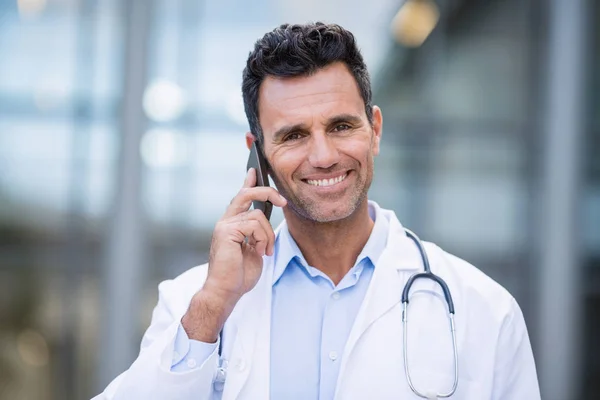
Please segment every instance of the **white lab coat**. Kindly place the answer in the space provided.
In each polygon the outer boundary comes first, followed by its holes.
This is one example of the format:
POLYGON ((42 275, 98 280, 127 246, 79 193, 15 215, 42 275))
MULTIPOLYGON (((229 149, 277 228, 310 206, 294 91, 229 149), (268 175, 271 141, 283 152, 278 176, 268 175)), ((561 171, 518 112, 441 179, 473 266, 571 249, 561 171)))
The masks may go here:
MULTIPOLYGON (((242 297, 224 327, 223 352, 228 362, 227 376, 223 391, 217 391, 213 383, 219 358, 216 350, 198 369, 183 373, 171 372, 174 342, 180 320, 187 310, 191 298, 202 286, 207 274, 207 265, 197 266, 176 278, 159 284, 159 301, 153 313, 151 324, 143 337, 140 354, 130 368, 118 377, 95 400, 120 399, 224 399, 268 399, 270 389, 270 333, 273 257, 265 257, 263 272, 255 288, 242 297)), ((445 252, 433 244, 425 243, 432 270, 446 281, 452 294, 456 311, 455 319, 459 361, 459 384, 453 399, 472 399, 535 400, 540 398, 535 366, 527 331, 521 311, 513 297, 502 287, 470 264, 445 252)), ((404 368, 401 294, 408 277, 424 268, 417 248, 405 234, 393 211, 380 210, 390 223, 387 245, 375 268, 371 283, 357 316, 342 356, 335 397, 339 400, 390 399, 418 399, 408 386, 404 368)), ((451 339, 446 305, 438 285, 428 280, 419 280, 412 286, 408 317, 408 352, 410 373, 414 384, 422 393, 432 388, 442 392, 451 388, 454 373, 451 339)))

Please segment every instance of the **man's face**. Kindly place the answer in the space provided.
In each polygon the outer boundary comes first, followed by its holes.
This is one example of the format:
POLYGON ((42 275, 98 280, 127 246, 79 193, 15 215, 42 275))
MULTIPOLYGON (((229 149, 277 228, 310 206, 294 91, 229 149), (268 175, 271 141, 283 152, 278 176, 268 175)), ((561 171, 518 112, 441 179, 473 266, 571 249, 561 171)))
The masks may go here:
POLYGON ((378 154, 381 131, 381 111, 375 106, 373 112, 373 126, 368 122, 363 101, 354 77, 343 63, 334 63, 310 76, 289 78, 269 77, 262 83, 259 94, 259 110, 260 122, 264 135, 264 153, 271 166, 271 175, 279 191, 288 201, 289 208, 301 217, 318 222, 335 221, 349 217, 365 199, 373 177, 373 157, 378 154))

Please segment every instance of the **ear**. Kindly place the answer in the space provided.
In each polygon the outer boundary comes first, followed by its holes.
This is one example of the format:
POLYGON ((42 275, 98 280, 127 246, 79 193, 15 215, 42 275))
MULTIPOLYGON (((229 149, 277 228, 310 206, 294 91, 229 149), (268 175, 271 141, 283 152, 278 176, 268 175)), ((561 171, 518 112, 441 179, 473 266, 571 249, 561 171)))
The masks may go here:
POLYGON ((258 139, 250 132, 246 132, 246 134, 245 136, 247 148, 250 150, 252 146, 252 144, 258 139))
POLYGON ((372 127, 374 136, 373 149, 373 155, 376 156, 379 154, 380 146, 380 142, 382 134, 382 125, 383 123, 382 118, 382 114, 381 109, 377 106, 373 106, 373 120, 372 127))

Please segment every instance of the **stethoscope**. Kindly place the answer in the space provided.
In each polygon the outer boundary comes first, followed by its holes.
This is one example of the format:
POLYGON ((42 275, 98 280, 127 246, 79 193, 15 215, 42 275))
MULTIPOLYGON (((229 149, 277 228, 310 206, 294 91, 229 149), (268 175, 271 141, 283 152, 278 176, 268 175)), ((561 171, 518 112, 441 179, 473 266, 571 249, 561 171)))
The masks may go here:
POLYGON ((424 272, 417 273, 411 276, 406 283, 402 293, 402 304, 403 342, 404 366, 406 378, 411 389, 416 395, 422 398, 429 399, 448 398, 454 394, 458 385, 458 356, 456 340, 454 316, 455 312, 452 297, 449 288, 443 279, 431 272, 428 257, 421 241, 416 234, 409 230, 405 229, 407 236, 414 242, 418 249, 422 259, 424 272), (454 380, 452 388, 447 393, 439 393, 434 391, 420 392, 414 385, 411 378, 408 365, 408 348, 407 344, 408 330, 408 316, 409 292, 414 282, 419 279, 428 279, 437 283, 442 289, 448 308, 453 347, 454 367, 454 380))
MULTIPOLYGON (((403 340, 404 368, 407 381, 412 391, 418 396, 422 398, 429 399, 448 398, 454 394, 458 385, 458 357, 455 330, 454 316, 455 312, 452 298, 448 287, 444 280, 431 272, 428 257, 421 241, 416 234, 409 230, 405 229, 407 235, 416 244, 422 259, 424 272, 416 273, 410 277, 404 287, 401 298, 402 306, 403 340), (417 389, 413 383, 410 374, 408 363, 407 339, 408 333, 408 315, 409 293, 414 282, 419 279, 429 279, 437 283, 442 289, 448 308, 453 347, 454 365, 454 380, 452 388, 447 393, 440 393, 433 391, 422 392, 417 389)), ((219 346, 218 350, 219 358, 219 363, 214 381, 215 389, 221 391, 223 390, 227 373, 228 361, 222 357, 222 346, 223 340, 222 331, 219 335, 219 346)))

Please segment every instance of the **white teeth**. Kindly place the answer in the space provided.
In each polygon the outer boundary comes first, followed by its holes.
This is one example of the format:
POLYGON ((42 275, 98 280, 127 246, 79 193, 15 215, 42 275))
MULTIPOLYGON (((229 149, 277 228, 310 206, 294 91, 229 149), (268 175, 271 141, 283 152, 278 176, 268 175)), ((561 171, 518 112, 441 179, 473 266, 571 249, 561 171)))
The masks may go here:
POLYGON ((333 185, 342 181, 346 178, 347 174, 345 174, 335 178, 319 180, 307 180, 307 181, 310 185, 317 186, 329 186, 333 185))

